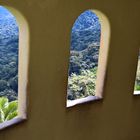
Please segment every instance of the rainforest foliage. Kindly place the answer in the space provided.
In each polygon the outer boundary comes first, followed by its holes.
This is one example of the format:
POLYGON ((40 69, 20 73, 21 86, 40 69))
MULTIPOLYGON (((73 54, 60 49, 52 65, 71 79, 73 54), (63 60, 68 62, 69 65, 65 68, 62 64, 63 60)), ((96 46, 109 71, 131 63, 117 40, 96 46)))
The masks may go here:
POLYGON ((0 100, 0 123, 10 120, 16 117, 17 117, 18 113, 18 104, 17 100, 10 102, 9 102, 8 98, 4 97, 1 97, 0 100))
POLYGON ((140 55, 139 57, 137 69, 136 77, 135 84, 135 90, 140 90, 140 55))
POLYGON ((68 85, 67 94, 67 99, 69 100, 73 100, 86 97, 90 95, 94 96, 96 91, 95 92, 98 65, 98 61, 100 44, 100 40, 101 28, 98 17, 92 11, 88 10, 87 10, 78 17, 73 26, 71 36, 70 58, 69 69, 68 85))
POLYGON ((19 35, 18 26, 15 18, 8 10, 1 6, 0 7, 0 97, 6 97, 11 101, 17 100, 18 92, 18 39, 19 35))
POLYGON ((86 97, 90 95, 93 95, 94 97, 95 93, 96 77, 97 73, 96 75, 97 71, 97 67, 94 68, 89 70, 82 70, 80 74, 76 75, 78 74, 72 73, 71 77, 70 75, 69 77, 68 92, 68 99, 71 100, 77 99, 79 98, 86 97))

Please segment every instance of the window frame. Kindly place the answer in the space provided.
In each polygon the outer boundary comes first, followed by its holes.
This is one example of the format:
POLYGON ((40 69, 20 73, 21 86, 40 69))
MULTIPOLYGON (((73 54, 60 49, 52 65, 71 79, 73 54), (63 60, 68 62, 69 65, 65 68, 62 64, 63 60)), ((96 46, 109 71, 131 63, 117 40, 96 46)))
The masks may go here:
POLYGON ((105 80, 107 68, 108 56, 109 50, 110 34, 111 33, 110 30, 110 24, 108 18, 100 11, 98 10, 88 9, 97 15, 99 19, 99 21, 101 25, 101 34, 100 43, 99 56, 98 60, 97 77, 95 90, 96 90, 95 96, 89 96, 84 98, 78 99, 72 101, 68 101, 67 99, 66 103, 66 107, 68 108, 76 105, 81 104, 88 102, 97 100, 101 100, 103 97, 103 93, 105 80))
POLYGON ((23 15, 17 10, 14 8, 9 6, 1 5, 2 6, 8 10, 13 14, 16 19, 18 25, 19 31, 19 46, 18 63, 18 116, 12 119, 13 120, 6 121, 0 124, 0 130, 4 129, 5 128, 23 121, 27 119, 27 92, 28 78, 28 74, 29 56, 29 27, 27 22, 23 15))

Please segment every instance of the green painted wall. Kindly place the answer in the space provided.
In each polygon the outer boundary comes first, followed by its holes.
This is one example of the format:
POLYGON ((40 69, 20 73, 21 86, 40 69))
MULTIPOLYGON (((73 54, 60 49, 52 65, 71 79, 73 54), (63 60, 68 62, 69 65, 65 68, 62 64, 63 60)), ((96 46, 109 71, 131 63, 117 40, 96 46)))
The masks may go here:
POLYGON ((93 140, 140 140, 140 96, 135 97, 132 95, 137 61, 138 51, 140 44, 140 0, 0 0, 0 5, 6 5, 14 7, 22 13, 28 21, 30 30, 30 56, 28 96, 28 120, 13 127, 11 127, 0 132, 0 140, 93 140), (111 27, 111 38, 107 74, 103 100, 101 101, 81 105, 67 109, 65 107, 67 75, 69 53, 70 41, 70 34, 72 25, 77 17, 82 12, 88 9, 97 9, 106 14, 110 21, 111 27))

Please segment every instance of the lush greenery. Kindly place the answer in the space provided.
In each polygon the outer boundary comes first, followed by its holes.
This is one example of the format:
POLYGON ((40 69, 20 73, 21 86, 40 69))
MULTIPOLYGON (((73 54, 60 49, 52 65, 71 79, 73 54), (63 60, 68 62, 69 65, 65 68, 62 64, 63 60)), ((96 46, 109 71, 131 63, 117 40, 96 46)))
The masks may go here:
POLYGON ((95 89, 96 79, 97 67, 94 68, 89 70, 82 70, 80 74, 78 75, 74 73, 70 76, 69 77, 68 92, 68 99, 71 100, 77 99, 79 98, 86 97, 90 95, 95 95, 95 89))
POLYGON ((0 123, 10 120, 14 118, 18 115, 18 104, 17 100, 10 102, 9 102, 8 98, 4 97, 1 97, 0 100, 0 123))
POLYGON ((140 90, 140 59, 139 57, 137 70, 136 76, 135 85, 135 90, 140 90))
POLYGON ((81 73, 81 70, 89 70, 93 68, 98 66, 98 60, 99 50, 99 46, 93 44, 89 44, 91 45, 87 46, 87 48, 81 51, 76 51, 72 50, 70 53, 70 61, 69 76, 74 73, 79 74, 81 73))
POLYGON ((98 60, 100 44, 100 40, 101 28, 98 17, 91 11, 87 10, 79 16, 75 22, 73 27, 72 30, 71 39, 70 58, 69 71, 67 99, 69 100, 73 100, 86 97, 90 95, 95 95, 96 76, 97 74, 98 60))
POLYGON ((0 97, 6 97, 11 101, 17 100, 18 92, 18 35, 19 37, 18 25, 17 25, 15 17, 7 10, 1 6, 0 7, 0 97))
POLYGON ((10 101, 16 100, 18 95, 18 49, 16 41, 15 43, 3 45, 4 46, 0 45, 0 57, 1 55, 0 62, 0 97, 6 96, 10 101))

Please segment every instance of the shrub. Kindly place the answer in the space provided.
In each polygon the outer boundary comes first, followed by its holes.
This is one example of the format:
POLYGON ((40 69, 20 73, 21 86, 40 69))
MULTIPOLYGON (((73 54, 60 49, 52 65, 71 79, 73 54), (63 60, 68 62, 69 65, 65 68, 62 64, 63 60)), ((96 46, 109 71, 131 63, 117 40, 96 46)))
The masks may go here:
POLYGON ((135 86, 135 90, 140 90, 140 59, 139 57, 137 70, 136 77, 135 86))
POLYGON ((2 123, 2 122, 10 120, 14 118, 18 115, 18 104, 17 100, 15 101, 10 102, 9 103, 8 98, 4 97, 1 97, 0 100, 0 123, 2 123))
POLYGON ((97 67, 94 68, 90 70, 82 70, 80 74, 78 75, 74 73, 71 74, 71 76, 69 76, 68 81, 68 97, 66 97, 70 100, 72 100, 85 97, 91 95, 95 95, 95 87, 96 81, 97 67))
POLYGON ((135 85, 135 90, 140 90, 140 85, 135 85))

